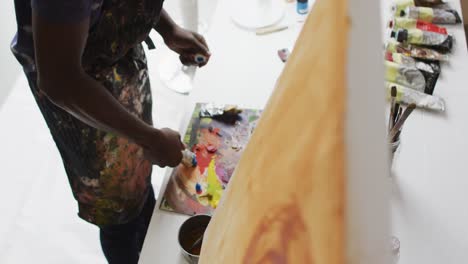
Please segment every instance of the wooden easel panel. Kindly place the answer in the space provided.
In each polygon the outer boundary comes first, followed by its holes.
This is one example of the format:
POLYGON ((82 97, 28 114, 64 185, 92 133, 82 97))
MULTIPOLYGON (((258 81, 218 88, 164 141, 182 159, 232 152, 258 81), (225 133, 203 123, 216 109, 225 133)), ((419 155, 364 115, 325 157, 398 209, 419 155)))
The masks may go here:
POLYGON ((210 264, 215 263, 298 263, 332 264, 345 263, 345 145, 344 141, 346 89, 345 78, 348 24, 346 0, 317 0, 279 81, 224 195, 205 236, 200 263, 210 264))

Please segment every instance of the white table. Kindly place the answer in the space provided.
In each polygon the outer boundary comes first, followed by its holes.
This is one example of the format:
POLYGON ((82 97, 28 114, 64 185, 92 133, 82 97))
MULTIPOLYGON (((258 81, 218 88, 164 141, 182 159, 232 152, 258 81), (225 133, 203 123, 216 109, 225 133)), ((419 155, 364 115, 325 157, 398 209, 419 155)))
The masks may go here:
MULTIPOLYGON (((393 190, 391 203, 393 232, 401 241, 401 257, 400 264, 435 264, 468 263, 468 204, 468 177, 464 177, 466 173, 468 141, 468 102, 468 68, 468 54, 462 25, 449 27, 457 42, 450 65, 442 65, 442 74, 436 87, 435 94, 442 96, 446 101, 447 109, 445 114, 435 114, 417 110, 410 118, 402 135, 402 144, 395 161, 395 178, 389 182, 393 190)), ((181 126, 184 130, 195 102, 237 103, 244 107, 263 108, 283 67, 276 55, 278 49, 291 46, 299 31, 299 27, 267 36, 259 37, 236 28, 229 19, 229 0, 221 0, 213 25, 207 36, 213 55, 211 63, 206 69, 199 71, 196 81, 195 89, 190 97, 190 103, 186 108, 186 119, 181 126)), ((180 254, 177 238, 178 229, 187 216, 161 211, 157 204, 140 259, 140 264, 161 263, 185 263, 180 254)), ((389 0, 382 0, 383 17, 388 17, 386 13, 389 0)), ((164 192, 169 173, 167 173, 158 201, 159 203, 164 192)), ((460 12, 460 3, 454 0, 450 4, 460 12)))
MULTIPOLYGON (((289 5, 286 16, 282 23, 287 24, 294 23, 295 25, 285 31, 259 37, 252 32, 241 30, 232 23, 230 17, 230 6, 233 1, 221 0, 214 18, 213 23, 206 37, 213 55, 208 66, 198 71, 195 83, 195 88, 190 96, 190 101, 186 107, 186 118, 182 123, 180 131, 184 132, 196 102, 212 102, 237 104, 243 107, 262 109, 266 103, 284 66, 277 55, 277 51, 282 48, 291 48, 300 31, 302 24, 296 23, 295 4, 289 5)), ((165 178, 148 232, 140 260, 140 264, 159 263, 185 263, 181 255, 177 240, 177 233, 180 226, 188 216, 168 212, 160 210, 159 206, 170 172, 165 173, 165 178)))
MULTIPOLYGON (((435 94, 439 95, 445 99, 447 108, 445 114, 437 114, 424 111, 418 111, 411 116, 405 126, 402 136, 401 150, 396 155, 394 172, 395 177, 392 183, 392 198, 391 203, 393 228, 394 232, 401 242, 401 255, 400 264, 451 264, 468 263, 468 158, 468 58, 463 26, 461 24, 454 26, 448 26, 449 33, 453 34, 457 42, 450 63, 442 65, 442 73, 436 87, 435 94)), ((450 5, 461 13, 460 1, 450 1, 450 5)), ((383 5, 388 5, 389 1, 385 0, 383 5)))

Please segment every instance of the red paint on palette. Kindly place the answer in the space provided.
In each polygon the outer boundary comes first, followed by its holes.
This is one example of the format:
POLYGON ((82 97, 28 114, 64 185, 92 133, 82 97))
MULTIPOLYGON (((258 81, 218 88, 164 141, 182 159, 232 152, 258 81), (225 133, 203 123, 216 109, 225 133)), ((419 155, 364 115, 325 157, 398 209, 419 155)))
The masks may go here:
POLYGON ((220 128, 214 128, 213 131, 213 133, 219 136, 220 136, 220 128))
POLYGON ((201 174, 203 174, 210 163, 212 159, 213 155, 212 153, 209 153, 205 145, 199 144, 198 144, 193 147, 193 151, 196 155, 199 170, 201 174))

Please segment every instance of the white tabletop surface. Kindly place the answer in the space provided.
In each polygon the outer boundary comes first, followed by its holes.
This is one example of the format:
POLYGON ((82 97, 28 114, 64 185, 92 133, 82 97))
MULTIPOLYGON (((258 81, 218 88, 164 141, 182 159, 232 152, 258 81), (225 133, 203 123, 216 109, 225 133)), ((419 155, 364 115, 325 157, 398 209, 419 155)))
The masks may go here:
MULTIPOLYGON (((468 148, 468 109, 465 103, 468 99, 468 76, 468 58, 463 26, 448 26, 450 32, 457 39, 451 62, 442 66, 442 73, 434 93, 445 98, 447 111, 443 114, 434 114, 417 110, 409 119, 402 135, 402 145, 396 156, 395 163, 391 206, 392 214, 393 232, 401 240, 401 255, 400 264, 415 264, 468 263, 468 205, 468 177, 464 177, 467 173, 464 166, 468 159, 465 155, 468 148)), ((260 37, 240 29, 233 25, 229 17, 230 1, 221 0, 210 30, 206 35, 213 55, 211 62, 207 67, 197 73, 194 90, 185 102, 186 117, 180 128, 185 129, 195 102, 207 102, 234 103, 244 107, 263 108, 284 65, 276 55, 278 49, 292 46, 300 30, 300 25, 295 24, 294 5, 289 6, 288 14, 283 23, 296 25, 286 31, 260 37)), ((159 205, 169 174, 166 170, 166 175, 147 235, 140 260, 140 264, 161 263, 185 263, 181 256, 177 241, 177 233, 178 229, 187 216, 159 210, 159 205)), ((388 18, 387 7, 390 1, 382 0, 383 22, 388 18)), ((450 2, 453 8, 461 11, 459 2, 455 0, 450 2)))

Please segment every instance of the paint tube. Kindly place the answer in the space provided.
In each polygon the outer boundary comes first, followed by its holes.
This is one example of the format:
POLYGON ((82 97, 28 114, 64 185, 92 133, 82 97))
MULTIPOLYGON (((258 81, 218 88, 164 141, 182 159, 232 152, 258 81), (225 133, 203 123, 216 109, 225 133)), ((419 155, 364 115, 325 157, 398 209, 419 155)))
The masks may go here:
POLYGON ((441 0, 395 0, 391 7, 391 11, 395 16, 399 16, 402 10, 403 11, 409 7, 436 7, 441 8, 446 6, 446 2, 441 0))
POLYGON ((389 22, 389 28, 393 28, 394 30, 403 29, 411 29, 415 28, 420 30, 433 32, 447 35, 448 33, 446 28, 445 27, 441 27, 431 23, 419 20, 408 18, 396 17, 398 18, 395 18, 389 22))
POLYGON ((190 168, 191 167, 195 167, 197 166, 197 162, 196 155, 188 150, 187 149, 182 151, 182 155, 183 157, 181 163, 186 166, 190 168))
POLYGON ((419 6, 426 7, 430 7, 441 6, 446 4, 444 1, 440 0, 395 0, 391 7, 392 12, 396 15, 400 14, 401 11, 404 10, 408 7, 419 6))
POLYGON ((424 92, 426 88, 426 83, 424 75, 417 68, 400 64, 394 63, 396 62, 385 61, 385 77, 387 81, 392 82, 406 86, 412 88, 421 92, 424 92))
POLYGON ((448 54, 443 54, 437 51, 430 49, 416 46, 408 44, 400 43, 393 39, 388 41, 386 47, 386 51, 394 53, 401 53, 411 57, 427 61, 449 61, 450 57, 448 54))
POLYGON ((196 54, 194 58, 194 62, 199 65, 207 62, 207 60, 206 56, 205 56, 201 54, 196 54))
POLYGON ((432 62, 428 63, 419 61, 417 61, 415 67, 423 73, 426 83, 426 87, 424 91, 427 94, 432 95, 434 92, 436 84, 440 75, 441 70, 440 66, 438 62, 432 62))
POLYGON ((418 29, 400 29, 397 31, 392 31, 391 37, 396 39, 399 42, 420 45, 425 46, 445 52, 450 52, 453 46, 453 37, 450 35, 446 35, 433 32, 425 31, 418 29))
POLYGON ((422 6, 431 7, 435 6, 444 5, 446 4, 446 1, 440 0, 414 0, 415 6, 422 6))
POLYGON ((408 7, 413 6, 415 6, 414 0, 395 0, 391 7, 391 10, 394 15, 397 16, 408 7))
POLYGON ((397 89, 397 95, 396 99, 397 103, 404 104, 408 105, 414 103, 418 108, 431 109, 429 110, 441 111, 441 112, 445 111, 445 103, 443 99, 437 96, 429 95, 401 85, 389 82, 387 82, 386 85, 387 97, 390 98, 391 89, 394 85, 397 89))
POLYGON ((441 70, 440 66, 438 62, 426 62, 418 61, 413 58, 400 53, 393 53, 387 52, 385 57, 387 61, 393 62, 418 69, 423 75, 426 83, 426 88, 425 86, 424 92, 428 94, 433 94, 434 90, 440 74, 441 70))
POLYGON ((420 20, 431 23, 438 24, 456 24, 461 23, 461 18, 456 10, 448 9, 442 9, 426 7, 413 7, 409 6, 404 10, 400 11, 400 17, 404 17, 409 18, 420 20))

